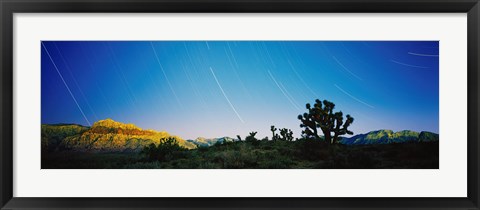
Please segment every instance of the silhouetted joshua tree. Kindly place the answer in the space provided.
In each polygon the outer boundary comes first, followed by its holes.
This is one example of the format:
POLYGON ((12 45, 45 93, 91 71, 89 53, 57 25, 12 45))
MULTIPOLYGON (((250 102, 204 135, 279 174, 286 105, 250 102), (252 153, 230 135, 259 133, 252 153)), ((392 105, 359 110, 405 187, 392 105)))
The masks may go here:
POLYGON ((275 131, 278 129, 274 127, 276 126, 271 125, 273 126, 271 126, 272 136, 272 140, 275 141, 276 141, 276 137, 277 137, 279 136, 275 134, 275 131))
POLYGON ((306 129, 302 133, 308 138, 312 138, 319 139, 317 127, 323 132, 325 141, 329 143, 333 144, 337 143, 340 136, 347 134, 353 135, 353 132, 348 130, 348 127, 354 122, 354 118, 347 114, 345 123, 343 117, 343 112, 333 112, 335 104, 326 100, 323 101, 323 104, 318 98, 313 107, 308 103, 306 104, 306 108, 308 112, 298 116, 298 119, 302 122, 299 126, 306 129))
POLYGON ((250 131, 249 136, 248 135, 245 139, 245 141, 250 142, 257 141, 257 138, 256 140, 255 135, 258 133, 256 132, 251 132, 250 131))
POLYGON ((293 133, 290 129, 284 128, 282 129, 280 129, 280 135, 282 136, 281 139, 285 141, 292 141, 293 139, 293 133))

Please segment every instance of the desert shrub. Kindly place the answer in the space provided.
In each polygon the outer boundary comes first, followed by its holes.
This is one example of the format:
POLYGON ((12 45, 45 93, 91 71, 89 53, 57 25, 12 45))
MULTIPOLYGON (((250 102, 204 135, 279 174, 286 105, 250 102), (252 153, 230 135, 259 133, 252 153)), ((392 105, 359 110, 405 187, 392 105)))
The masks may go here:
POLYGON ((126 169, 157 169, 162 168, 161 163, 158 161, 155 161, 151 162, 137 162, 130 164, 125 165, 123 168, 126 169))
POLYGON ((235 144, 236 148, 231 148, 227 150, 219 151, 213 153, 210 158, 206 158, 207 160, 211 158, 211 161, 218 164, 222 168, 234 169, 237 168, 256 168, 258 165, 257 157, 255 153, 252 149, 253 147, 249 144, 244 143, 246 142, 236 142, 235 144))
POLYGON ((302 139, 297 141, 297 145, 296 156, 302 159, 313 161, 324 159, 328 158, 329 154, 328 148, 329 148, 327 143, 325 141, 313 139, 302 139))
POLYGON ((172 137, 167 137, 169 138, 164 138, 160 139, 160 142, 157 146, 153 143, 146 147, 142 150, 142 154, 146 155, 147 159, 150 161, 158 160, 159 161, 168 161, 179 158, 184 157, 185 155, 184 151, 186 151, 186 149, 180 146, 176 139, 172 137))
POLYGON ((293 168, 293 167, 297 162, 292 159, 291 157, 282 155, 280 153, 278 150, 270 150, 268 151, 257 151, 257 157, 259 157, 258 168, 273 169, 278 169, 293 168))
POLYGON ((379 164, 379 159, 375 157, 373 153, 366 151, 356 151, 348 154, 347 159, 347 163, 346 167, 349 168, 367 169, 374 168, 379 164))
POLYGON ((256 132, 250 132, 248 136, 245 139, 246 142, 252 144, 250 145, 256 146, 260 145, 260 141, 254 136, 258 133, 256 132))
POLYGON ((199 152, 204 152, 208 151, 209 147, 207 146, 198 146, 197 149, 199 152))

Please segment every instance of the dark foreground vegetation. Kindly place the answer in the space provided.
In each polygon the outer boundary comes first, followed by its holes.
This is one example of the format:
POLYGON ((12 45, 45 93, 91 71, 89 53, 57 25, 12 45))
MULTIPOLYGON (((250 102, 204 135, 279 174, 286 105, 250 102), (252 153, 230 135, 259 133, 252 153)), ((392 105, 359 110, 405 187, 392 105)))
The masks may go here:
POLYGON ((141 129, 132 124, 124 124, 107 119, 97 122, 90 128, 77 125, 42 125, 42 169, 80 169, 84 168, 97 169, 143 169, 152 168, 175 169, 361 169, 393 169, 397 168, 420 169, 439 169, 439 151, 438 134, 427 132, 400 131, 395 133, 390 130, 378 130, 348 138, 341 136, 354 134, 348 129, 355 119, 347 114, 344 119, 343 112, 334 112, 335 104, 326 100, 322 101, 317 99, 313 105, 306 104, 307 112, 298 116, 302 130, 301 138, 294 139, 291 129, 271 127, 272 136, 259 139, 255 137, 258 132, 251 132, 244 139, 238 134, 237 139, 223 138, 212 145, 204 139, 191 140, 187 141, 167 133, 141 129))
POLYGON ((297 141, 261 141, 249 142, 243 141, 218 143, 210 147, 202 147, 192 150, 188 150, 171 143, 148 147, 139 153, 118 152, 114 153, 84 152, 65 151, 42 154, 42 169, 52 168, 79 169, 87 168, 100 169, 150 169, 156 168, 171 169, 244 169, 345 169, 439 169, 439 142, 416 142, 385 144, 359 145, 345 145, 339 144, 331 145, 319 140, 299 140, 297 141))

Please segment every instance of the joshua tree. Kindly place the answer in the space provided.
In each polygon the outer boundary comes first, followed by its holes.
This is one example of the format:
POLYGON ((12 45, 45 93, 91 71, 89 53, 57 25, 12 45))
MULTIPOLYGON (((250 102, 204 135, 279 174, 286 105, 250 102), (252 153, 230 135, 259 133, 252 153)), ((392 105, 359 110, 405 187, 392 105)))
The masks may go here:
POLYGON ((293 133, 290 129, 284 128, 282 129, 280 129, 280 135, 282 136, 281 139, 287 141, 292 141, 293 139, 293 133))
POLYGON ((256 140, 255 135, 258 133, 256 132, 251 132, 250 131, 249 136, 248 135, 245 139, 245 141, 250 142, 257 141, 257 138, 256 140))
POLYGON ((153 143, 144 148, 143 147, 142 153, 145 154, 150 161, 156 160, 163 161, 168 161, 174 159, 178 156, 180 152, 185 151, 186 149, 180 146, 176 138, 172 137, 169 137, 165 138, 161 138, 159 141, 158 146, 153 143))
POLYGON ((272 140, 275 141, 276 141, 276 137, 277 137, 279 136, 275 134, 275 131, 278 129, 274 127, 276 126, 271 125, 273 126, 271 126, 272 136, 272 140))
POLYGON ((303 123, 299 126, 306 129, 302 133, 308 138, 312 138, 319 139, 317 127, 323 132, 325 141, 329 143, 334 144, 338 142, 338 138, 342 135, 348 134, 352 135, 354 133, 347 128, 353 123, 354 118, 349 115, 346 115, 346 120, 344 123, 342 111, 333 113, 333 111, 335 104, 326 100, 323 101, 323 103, 318 98, 313 107, 308 103, 306 104, 306 108, 308 112, 298 116, 298 119, 303 123))

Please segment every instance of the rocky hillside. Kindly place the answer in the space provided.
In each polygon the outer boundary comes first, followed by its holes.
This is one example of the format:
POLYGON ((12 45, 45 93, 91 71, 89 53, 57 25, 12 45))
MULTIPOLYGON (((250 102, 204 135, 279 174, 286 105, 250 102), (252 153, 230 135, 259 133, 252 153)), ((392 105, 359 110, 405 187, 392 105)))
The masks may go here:
POLYGON ((53 125, 42 125, 41 128, 41 142, 42 150, 46 150, 50 151, 57 150, 59 146, 63 141, 66 137, 78 135, 84 132, 90 128, 82 126, 81 125, 71 124, 55 124, 53 125))
POLYGON ((439 141, 439 135, 435 133, 423 131, 419 133, 414 131, 404 130, 405 131, 394 132, 391 130, 380 130, 376 131, 372 131, 368 133, 364 134, 360 134, 349 138, 342 138, 339 142, 348 145, 371 144, 387 144, 394 143, 415 142, 424 142, 439 141))
POLYGON ((173 137, 179 142, 180 146, 190 149, 196 148, 195 144, 186 141, 177 136, 173 136, 166 132, 162 131, 148 130, 144 130, 132 124, 125 124, 109 119, 97 121, 90 127, 86 127, 78 125, 42 125, 42 149, 59 150, 65 149, 79 151, 90 151, 119 152, 138 151, 151 143, 158 144, 161 138, 173 137))
POLYGON ((198 137, 197 139, 193 140, 186 140, 198 146, 196 147, 206 147, 214 145, 217 143, 223 143, 224 141, 229 142, 239 141, 236 139, 234 139, 229 137, 211 138, 207 139, 209 138, 198 137))

